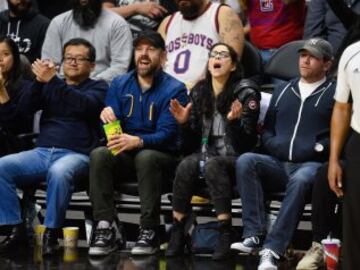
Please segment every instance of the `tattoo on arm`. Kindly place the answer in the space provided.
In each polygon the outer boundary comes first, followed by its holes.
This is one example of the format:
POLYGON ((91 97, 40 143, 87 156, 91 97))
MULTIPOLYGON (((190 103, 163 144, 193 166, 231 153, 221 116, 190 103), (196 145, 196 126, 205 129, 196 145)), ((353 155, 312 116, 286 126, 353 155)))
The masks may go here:
POLYGON ((220 19, 219 24, 220 22, 220 35, 221 41, 222 41, 232 46, 239 55, 241 55, 242 50, 244 42, 244 36, 243 27, 241 21, 239 17, 234 11, 227 7, 225 8, 219 18, 220 19))

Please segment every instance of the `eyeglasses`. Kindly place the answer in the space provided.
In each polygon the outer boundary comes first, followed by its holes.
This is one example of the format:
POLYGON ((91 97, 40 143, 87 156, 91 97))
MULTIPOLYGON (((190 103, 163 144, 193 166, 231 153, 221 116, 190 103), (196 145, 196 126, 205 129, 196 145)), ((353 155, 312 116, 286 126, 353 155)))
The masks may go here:
POLYGON ((230 57, 230 53, 227 51, 214 51, 216 50, 212 51, 209 53, 209 57, 211 58, 215 58, 217 57, 221 59, 229 58, 230 57))
POLYGON ((77 64, 82 64, 88 61, 90 61, 90 59, 89 58, 81 57, 73 57, 67 56, 63 58, 63 62, 67 64, 70 64, 74 62, 77 64))

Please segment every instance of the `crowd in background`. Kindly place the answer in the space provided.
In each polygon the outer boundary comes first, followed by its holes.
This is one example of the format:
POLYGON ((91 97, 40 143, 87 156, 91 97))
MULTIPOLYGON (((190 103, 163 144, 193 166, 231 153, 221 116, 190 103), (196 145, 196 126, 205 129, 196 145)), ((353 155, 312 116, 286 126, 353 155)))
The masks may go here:
POLYGON ((217 217, 219 234, 213 256, 213 260, 221 260, 230 256, 232 250, 250 253, 260 250, 259 270, 275 269, 290 242, 309 194, 313 193, 313 244, 296 269, 315 269, 323 264, 323 250, 319 242, 331 232, 344 240, 344 269, 357 269, 358 233, 354 232, 360 219, 356 197, 360 191, 356 183, 359 139, 358 96, 355 91, 358 83, 358 41, 360 37, 360 1, 356 0, 219 0, 173 0, 169 1, 101 0, 44 1, 40 0, 1 0, 0 5, 0 155, 0 178, 1 184, 0 225, 12 226, 11 233, 0 246, 0 252, 25 241, 21 211, 16 192, 16 186, 46 180, 48 186, 43 255, 52 255, 58 244, 57 240, 77 177, 89 178, 89 194, 94 210, 95 229, 89 251, 90 256, 105 256, 117 248, 113 222, 112 192, 116 188, 118 179, 135 176, 138 180, 142 205, 138 240, 131 252, 135 255, 154 254, 158 249, 158 234, 161 187, 167 178, 173 178, 173 210, 174 222, 166 255, 170 257, 182 254, 187 243, 184 229, 198 177, 208 187, 217 217), (264 68, 282 46, 297 40, 306 40, 299 50, 299 77, 288 81, 278 81, 274 78, 244 78, 241 64, 245 42, 250 42, 258 50, 264 68), (231 228, 231 198, 234 185, 243 203, 244 234, 241 242, 232 243, 231 228), (287 191, 272 232, 267 232, 263 199, 266 192, 287 191), (265 82, 273 82, 275 86, 261 133, 258 126, 261 96, 260 87, 265 82), (18 152, 32 147, 17 139, 16 135, 33 131, 33 114, 41 109, 40 132, 34 149, 18 152), (105 125, 120 119, 123 134, 113 134, 104 142, 99 119, 105 125), (333 210, 343 195, 345 185, 344 230, 327 225, 338 223, 333 210), (344 156, 342 151, 348 138, 350 138, 344 156), (343 183, 343 170, 349 178, 343 183), (128 168, 119 173, 118 167, 128 168))

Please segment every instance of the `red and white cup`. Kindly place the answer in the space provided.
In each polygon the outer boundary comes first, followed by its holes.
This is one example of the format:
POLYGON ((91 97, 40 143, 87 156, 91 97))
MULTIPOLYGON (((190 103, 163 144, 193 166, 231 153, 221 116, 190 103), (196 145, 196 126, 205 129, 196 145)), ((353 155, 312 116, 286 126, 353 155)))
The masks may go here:
POLYGON ((324 255, 327 268, 327 270, 336 270, 338 266, 340 254, 340 249, 341 243, 339 239, 331 238, 326 238, 328 239, 323 239, 321 242, 323 246, 324 251, 324 255))

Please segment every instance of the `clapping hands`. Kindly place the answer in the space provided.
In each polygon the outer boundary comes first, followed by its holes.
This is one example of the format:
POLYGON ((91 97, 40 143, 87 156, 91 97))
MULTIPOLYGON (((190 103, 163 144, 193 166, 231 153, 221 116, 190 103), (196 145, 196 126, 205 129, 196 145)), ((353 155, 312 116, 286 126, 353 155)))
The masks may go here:
POLYGON ((43 60, 37 59, 32 65, 32 70, 36 77, 36 80, 43 83, 47 83, 56 75, 57 69, 56 71, 56 66, 54 62, 50 60, 43 60))
POLYGON ((176 99, 172 99, 170 102, 170 111, 176 120, 179 124, 183 124, 187 122, 190 116, 191 109, 192 107, 192 103, 188 103, 184 108, 176 99))

